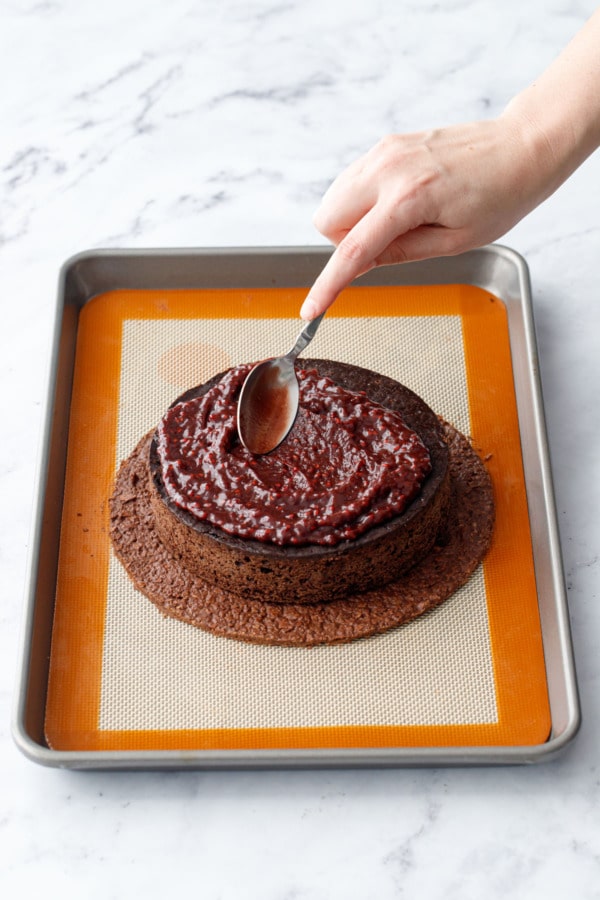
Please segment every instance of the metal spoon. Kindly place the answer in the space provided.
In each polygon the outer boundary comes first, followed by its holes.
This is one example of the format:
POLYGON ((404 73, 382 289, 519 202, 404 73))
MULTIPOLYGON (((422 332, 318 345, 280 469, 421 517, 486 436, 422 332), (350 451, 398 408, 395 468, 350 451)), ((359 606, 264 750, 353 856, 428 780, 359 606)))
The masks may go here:
POLYGON ((303 328, 291 350, 283 356, 266 360, 255 365, 247 376, 242 386, 237 409, 237 426, 241 442, 249 451, 257 455, 271 452, 285 439, 295 422, 299 405, 299 388, 294 365, 297 357, 307 346, 314 337, 323 317, 324 312, 303 328))

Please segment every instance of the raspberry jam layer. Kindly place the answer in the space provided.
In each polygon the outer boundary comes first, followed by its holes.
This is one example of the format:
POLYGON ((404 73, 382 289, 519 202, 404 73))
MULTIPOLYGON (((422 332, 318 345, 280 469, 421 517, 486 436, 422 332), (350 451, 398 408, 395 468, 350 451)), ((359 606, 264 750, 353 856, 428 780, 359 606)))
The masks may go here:
POLYGON ((361 535, 374 526, 402 513, 417 495, 431 467, 429 453, 419 436, 405 424, 398 414, 375 403, 364 394, 349 391, 313 371, 299 370, 300 411, 289 437, 269 455, 254 456, 239 441, 236 424, 237 401, 244 380, 252 365, 243 365, 230 370, 202 396, 177 403, 167 411, 157 430, 156 443, 164 487, 169 498, 179 507, 231 535, 287 546, 313 544, 331 546, 361 535))

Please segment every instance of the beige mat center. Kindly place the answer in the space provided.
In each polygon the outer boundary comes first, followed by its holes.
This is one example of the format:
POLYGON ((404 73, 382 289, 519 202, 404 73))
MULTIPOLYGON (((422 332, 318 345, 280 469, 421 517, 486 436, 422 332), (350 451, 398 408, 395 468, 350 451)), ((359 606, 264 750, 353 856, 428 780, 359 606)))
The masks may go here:
MULTIPOLYGON (((101 730, 144 730, 405 725, 450 725, 495 723, 497 714, 484 579, 481 566, 466 586, 438 609, 390 633, 344 645, 308 649, 254 646, 220 638, 162 616, 148 600, 135 591, 120 564, 111 556, 104 641, 100 717, 101 730)), ((141 436, 157 423, 165 409, 180 393, 230 365, 277 354, 289 348, 299 327, 297 319, 126 320, 123 327, 117 461, 127 457, 141 436)), ((421 395, 436 411, 467 435, 470 427, 461 322, 458 316, 326 319, 309 350, 311 355, 366 366, 400 381, 421 395)))

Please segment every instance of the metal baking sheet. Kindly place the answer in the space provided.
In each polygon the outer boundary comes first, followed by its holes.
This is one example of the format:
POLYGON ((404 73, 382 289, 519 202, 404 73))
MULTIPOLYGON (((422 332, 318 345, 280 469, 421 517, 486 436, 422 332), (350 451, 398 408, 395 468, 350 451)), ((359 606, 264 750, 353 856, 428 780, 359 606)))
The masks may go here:
POLYGON ((68 442, 69 418, 80 310, 96 295, 119 289, 164 290, 217 288, 308 288, 325 263, 330 250, 310 247, 185 250, 88 251, 67 261, 60 272, 51 371, 38 472, 37 499, 29 563, 25 613, 13 731, 17 744, 26 756, 43 765, 76 768, 243 768, 354 766, 477 765, 539 762, 555 756, 573 739, 579 727, 580 712, 546 438, 527 265, 513 250, 495 244, 457 257, 378 269, 360 279, 361 286, 466 284, 481 287, 502 300, 506 307, 541 628, 552 729, 547 741, 531 746, 452 746, 227 750, 125 750, 91 751, 51 749, 43 738, 68 442))

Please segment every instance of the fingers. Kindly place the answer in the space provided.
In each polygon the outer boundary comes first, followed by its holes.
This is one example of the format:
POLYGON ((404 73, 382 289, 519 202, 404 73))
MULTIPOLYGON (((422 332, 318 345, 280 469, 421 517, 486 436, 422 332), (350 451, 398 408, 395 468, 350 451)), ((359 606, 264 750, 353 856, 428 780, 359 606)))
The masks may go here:
POLYGON ((379 204, 370 209, 342 239, 313 285, 300 310, 300 316, 306 320, 311 320, 326 310, 334 301, 343 288, 360 275, 370 270, 376 263, 376 258, 386 249, 397 233, 397 223, 394 215, 379 204))
POLYGON ((335 180, 326 193, 314 217, 315 225, 337 248, 313 286, 299 313, 303 319, 309 320, 324 312, 351 281, 381 262, 380 258, 390 254, 388 249, 394 241, 393 261, 404 261, 404 252, 399 237, 428 220, 429 204, 428 197, 429 193, 419 169, 416 178, 412 170, 408 170, 398 149, 404 146, 401 138, 381 141, 365 155, 353 163, 335 180))
POLYGON ((301 318, 310 319, 325 311, 352 280, 375 266, 452 255, 497 239, 532 208, 532 198, 523 187, 532 180, 523 177, 523 152, 509 152, 515 138, 502 119, 456 126, 410 135, 390 135, 339 176, 326 194, 315 218, 316 227, 337 246, 301 308, 301 318))
POLYGON ((325 193, 318 208, 313 217, 313 223, 319 232, 337 246, 351 229, 356 225, 377 202, 376 184, 373 180, 365 182, 362 177, 363 167, 362 158, 353 163, 335 179, 325 193))
MULTIPOLYGON (((341 291, 355 278, 369 271, 376 266, 403 263, 458 254, 483 242, 474 241, 465 231, 451 229, 435 225, 422 225, 393 238, 381 250, 372 255, 376 245, 370 245, 370 249, 361 254, 359 246, 351 235, 346 236, 353 241, 349 249, 345 247, 346 238, 338 247, 315 282, 300 310, 300 316, 305 320, 310 321, 329 307, 341 291)), ((384 231, 381 238, 382 243, 387 239, 384 231)))

